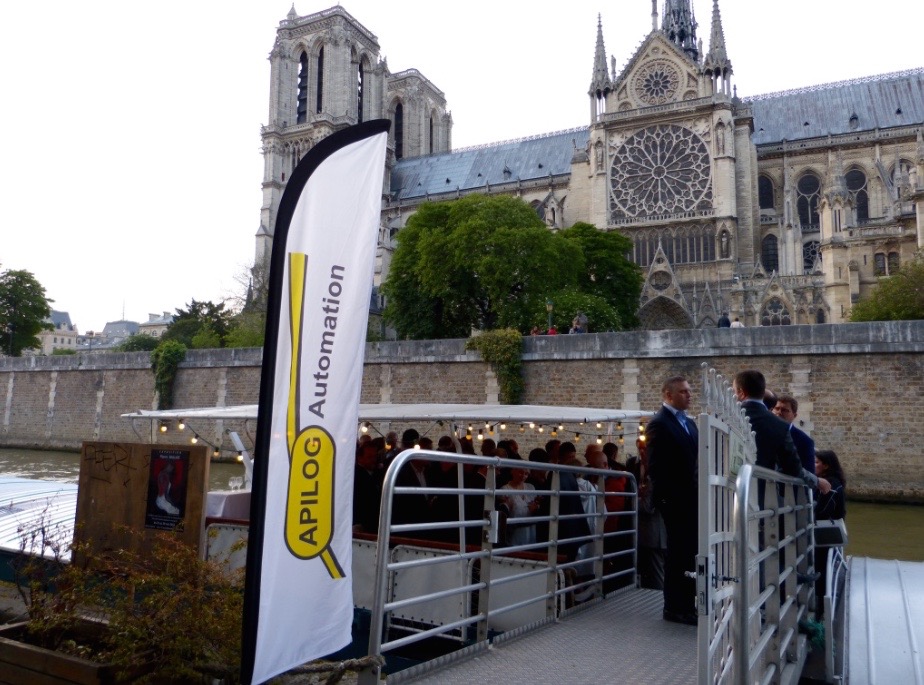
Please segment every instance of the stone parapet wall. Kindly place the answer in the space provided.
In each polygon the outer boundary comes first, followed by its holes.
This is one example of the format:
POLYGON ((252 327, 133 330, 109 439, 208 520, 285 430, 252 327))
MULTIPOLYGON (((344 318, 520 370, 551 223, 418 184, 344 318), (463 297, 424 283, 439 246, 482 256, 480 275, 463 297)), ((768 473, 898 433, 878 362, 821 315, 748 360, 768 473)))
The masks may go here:
MULTIPOLYGON (((800 402, 799 421, 821 449, 835 449, 846 469, 851 494, 873 498, 924 501, 924 461, 919 453, 924 434, 919 416, 924 416, 924 321, 734 329, 685 330, 529 337, 524 342, 524 403, 655 409, 660 405, 660 385, 666 377, 680 373, 690 378, 696 401, 701 389, 700 376, 703 363, 729 378, 745 367, 762 369, 774 391, 793 393, 800 402)), ((148 353, 97 354, 0 360, 0 446, 63 449, 77 449, 83 440, 130 441, 149 438, 149 424, 120 418, 123 413, 155 407, 154 385, 148 353)), ((466 349, 464 340, 378 342, 367 344, 361 401, 365 403, 497 403, 497 383, 488 365, 466 349)), ((261 349, 189 351, 177 377, 174 402, 177 407, 233 405, 258 402, 262 354, 261 349)), ((252 436, 255 426, 226 424, 191 426, 211 443, 229 445, 224 431, 235 430, 252 436)))

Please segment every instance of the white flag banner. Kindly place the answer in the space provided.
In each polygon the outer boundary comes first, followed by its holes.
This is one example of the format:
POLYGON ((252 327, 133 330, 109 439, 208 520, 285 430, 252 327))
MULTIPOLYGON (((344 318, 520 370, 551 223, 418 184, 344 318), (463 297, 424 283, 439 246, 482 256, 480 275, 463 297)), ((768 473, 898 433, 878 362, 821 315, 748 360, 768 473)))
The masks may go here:
POLYGON ((353 468, 364 350, 381 207, 388 120, 379 120, 351 127, 320 141, 300 162, 288 182, 277 216, 271 265, 248 546, 243 637, 242 682, 261 683, 296 666, 334 652, 350 643, 353 612, 351 576, 353 468))

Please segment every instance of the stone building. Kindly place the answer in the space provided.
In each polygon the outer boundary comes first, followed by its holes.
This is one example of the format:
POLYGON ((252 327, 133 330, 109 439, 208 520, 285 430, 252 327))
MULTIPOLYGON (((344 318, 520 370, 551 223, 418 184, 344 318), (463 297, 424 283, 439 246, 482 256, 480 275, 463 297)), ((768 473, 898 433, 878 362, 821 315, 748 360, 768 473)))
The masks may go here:
POLYGON ((57 350, 73 351, 77 349, 78 331, 76 326, 72 323, 68 312, 52 310, 49 317, 45 319, 45 323, 51 324, 53 328, 40 331, 37 336, 41 343, 40 347, 32 352, 42 355, 51 355, 57 350))
POLYGON ((650 32, 620 72, 605 51, 602 21, 598 20, 586 127, 451 151, 451 120, 443 93, 414 68, 393 75, 379 56, 377 38, 339 6, 301 18, 292 10, 280 24, 271 57, 270 123, 263 129, 265 164, 264 199, 257 241, 257 264, 268 257, 276 209, 289 172, 315 141, 335 130, 368 118, 385 117, 392 121, 384 189, 377 285, 387 272, 393 237, 420 204, 476 192, 514 194, 533 205, 552 231, 584 220, 603 230, 624 232, 635 244, 631 257, 647 273, 638 311, 644 329, 713 327, 723 310, 750 326, 845 321, 852 306, 924 245, 924 68, 746 98, 737 94, 717 0, 713 0, 706 50, 689 0, 665 0, 661 13, 653 0, 650 32))

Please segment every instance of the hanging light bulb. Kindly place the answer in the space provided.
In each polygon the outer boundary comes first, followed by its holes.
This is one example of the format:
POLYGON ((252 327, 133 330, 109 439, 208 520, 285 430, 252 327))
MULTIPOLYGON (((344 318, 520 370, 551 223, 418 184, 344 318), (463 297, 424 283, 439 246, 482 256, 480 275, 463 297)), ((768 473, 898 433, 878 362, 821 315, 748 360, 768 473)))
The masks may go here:
POLYGON ((505 431, 507 427, 506 425, 507 424, 502 422, 499 427, 501 431, 505 431))
POLYGON ((532 429, 536 428, 535 427, 535 423, 534 422, 530 422, 529 424, 529 428, 532 429))
POLYGON ((361 427, 361 432, 364 434, 368 433, 369 428, 369 424, 367 423, 363 423, 361 427))
POLYGON ((603 442, 602 436, 598 435, 597 439, 596 441, 598 445, 602 444, 603 442))
POLYGON ((617 423, 617 430, 621 432, 622 432, 623 428, 622 422, 620 421, 618 422, 617 423))
POLYGON ((243 453, 240 451, 238 451, 236 457, 236 461, 242 464, 243 460, 243 453))
POLYGON ((574 443, 575 442, 580 442, 580 433, 575 433, 574 443))
POLYGON ((638 436, 638 440, 643 443, 646 442, 646 438, 645 434, 642 433, 638 436))
POLYGON ((193 444, 197 444, 199 440, 199 436, 197 434, 193 434, 195 435, 191 438, 191 443, 193 444))
POLYGON ((414 447, 414 449, 420 449, 420 444, 415 442, 414 447))
POLYGON ((553 438, 558 436, 558 432, 557 430, 553 428, 550 433, 550 434, 553 438))
POLYGON ((217 448, 213 450, 213 458, 215 458, 216 459, 220 457, 220 452, 217 448))
POLYGON ((166 433, 168 429, 167 424, 165 423, 161 423, 159 427, 159 431, 162 433, 166 433))
POLYGON ((544 431, 544 427, 541 425, 538 426, 538 431, 539 433, 543 433, 544 431))
POLYGON ((564 426, 561 422, 558 427, 559 432, 564 430, 564 426))
POLYGON ((598 421, 597 423, 596 421, 596 428, 598 429, 602 428, 602 423, 598 421))
POLYGON ((483 441, 484 439, 484 431, 480 429, 479 430, 477 435, 477 439, 480 441, 483 441))
POLYGON ((182 431, 185 430, 186 424, 185 425, 185 420, 181 418, 178 423, 177 426, 178 430, 182 431))
POLYGON ((620 446, 624 445, 624 436, 621 434, 620 434, 618 439, 618 443, 620 446))
POLYGON ((526 432, 525 431, 525 428, 523 424, 520 424, 519 428, 519 432, 522 433, 526 432))

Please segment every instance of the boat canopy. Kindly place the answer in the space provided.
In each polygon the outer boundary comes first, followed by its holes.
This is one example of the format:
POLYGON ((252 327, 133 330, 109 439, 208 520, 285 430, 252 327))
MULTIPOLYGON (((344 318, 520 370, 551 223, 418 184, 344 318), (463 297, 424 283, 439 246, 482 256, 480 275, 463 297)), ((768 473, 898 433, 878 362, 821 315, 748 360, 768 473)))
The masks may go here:
MULTIPOLYGON (((360 404, 358 421, 363 422, 463 422, 467 421, 551 424, 559 423, 563 424, 600 423, 627 421, 640 421, 653 415, 651 411, 535 405, 440 404, 360 404)), ((124 418, 157 421, 200 419, 213 420, 256 420, 258 412, 258 405, 251 404, 223 407, 193 408, 162 410, 142 410, 121 415, 124 418)))

